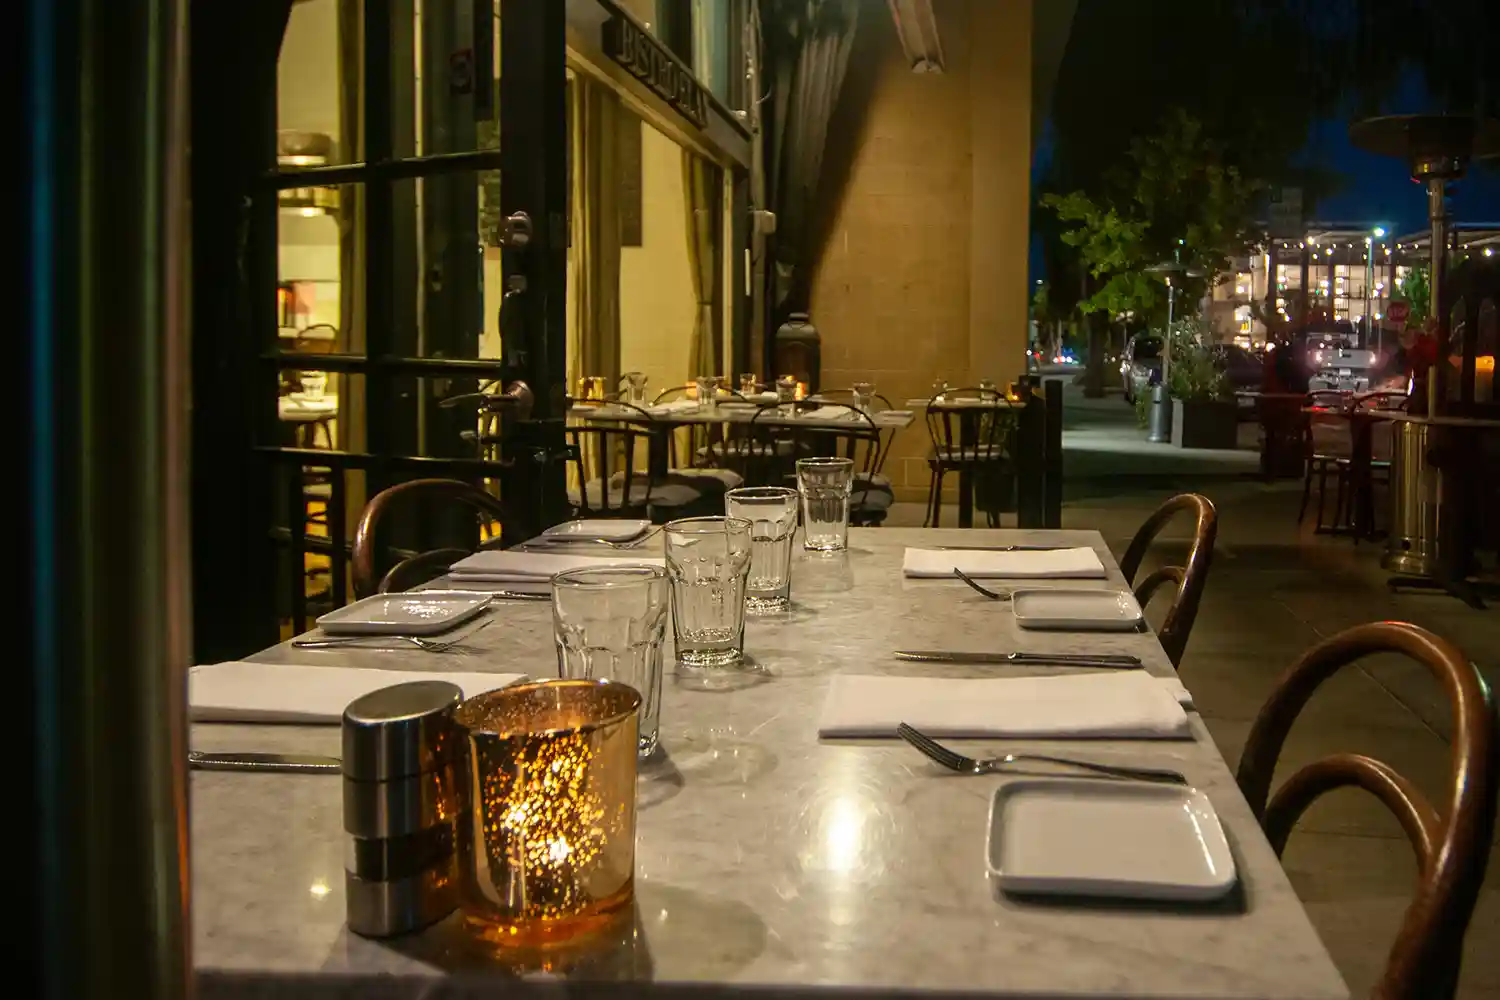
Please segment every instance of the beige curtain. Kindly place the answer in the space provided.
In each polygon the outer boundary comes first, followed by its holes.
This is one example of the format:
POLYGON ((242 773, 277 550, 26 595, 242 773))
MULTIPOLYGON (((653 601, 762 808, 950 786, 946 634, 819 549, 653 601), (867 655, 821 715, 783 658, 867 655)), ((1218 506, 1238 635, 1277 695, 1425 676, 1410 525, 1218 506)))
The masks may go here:
POLYGON ((712 164, 688 150, 682 149, 683 185, 686 203, 686 235, 690 269, 696 302, 694 330, 690 344, 689 376, 725 374, 721 368, 720 348, 714 322, 714 307, 719 279, 716 269, 715 250, 715 220, 721 206, 712 164))
POLYGON ((618 134, 623 123, 641 124, 628 120, 614 92, 580 73, 571 80, 572 104, 571 110, 572 190, 570 262, 574 304, 569 316, 568 371, 570 392, 575 389, 580 376, 604 376, 607 390, 612 392, 620 377, 620 258, 618 134))

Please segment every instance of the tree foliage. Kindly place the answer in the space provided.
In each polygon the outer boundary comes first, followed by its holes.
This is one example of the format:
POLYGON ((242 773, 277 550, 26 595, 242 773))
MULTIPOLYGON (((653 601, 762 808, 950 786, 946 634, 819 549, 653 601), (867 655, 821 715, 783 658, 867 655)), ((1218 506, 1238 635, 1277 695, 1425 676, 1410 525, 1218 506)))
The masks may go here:
POLYGON ((1042 196, 1043 204, 1053 209, 1063 224, 1060 241, 1074 248, 1096 283, 1093 293, 1078 304, 1082 311, 1153 318, 1166 310, 1166 281, 1146 268, 1173 259, 1202 276, 1173 278, 1181 290, 1179 307, 1189 311, 1224 271, 1231 257, 1245 253, 1255 236, 1254 211, 1256 194, 1263 184, 1226 162, 1223 144, 1206 136, 1200 122, 1179 110, 1169 114, 1156 134, 1132 141, 1125 165, 1109 172, 1107 187, 1097 196, 1082 190, 1042 196))

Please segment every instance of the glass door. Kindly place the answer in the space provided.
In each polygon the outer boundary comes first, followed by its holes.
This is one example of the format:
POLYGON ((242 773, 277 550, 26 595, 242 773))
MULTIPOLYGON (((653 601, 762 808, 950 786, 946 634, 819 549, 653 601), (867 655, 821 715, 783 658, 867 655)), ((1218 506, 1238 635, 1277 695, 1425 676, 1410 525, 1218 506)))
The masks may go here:
POLYGON ((249 292, 264 350, 256 395, 263 400, 255 450, 276 484, 265 504, 278 554, 278 618, 299 632, 316 613, 350 599, 347 560, 353 522, 367 499, 391 484, 414 478, 461 478, 498 493, 509 514, 504 525, 478 524, 473 517, 447 511, 397 511, 382 542, 402 552, 475 545, 499 531, 503 545, 566 516, 564 479, 567 126, 565 107, 565 4, 524 0, 305 0, 292 7, 277 59, 277 162, 248 225, 249 292))

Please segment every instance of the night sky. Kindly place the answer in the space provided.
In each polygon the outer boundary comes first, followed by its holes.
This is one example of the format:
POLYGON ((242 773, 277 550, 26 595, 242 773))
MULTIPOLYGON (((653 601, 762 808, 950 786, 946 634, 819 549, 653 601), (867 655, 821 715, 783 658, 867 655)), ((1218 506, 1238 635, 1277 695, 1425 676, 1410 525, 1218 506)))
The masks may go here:
MULTIPOLYGON (((1337 194, 1308 209, 1307 216, 1311 221, 1382 226, 1397 237, 1428 228, 1425 189, 1411 180, 1405 164, 1400 160, 1366 153, 1353 147, 1348 138, 1348 117, 1326 119, 1314 126, 1302 155, 1310 163, 1333 168, 1345 176, 1345 187, 1337 194)), ((1489 224, 1500 228, 1500 161, 1487 168, 1475 166, 1456 185, 1449 207, 1451 221, 1461 224, 1489 224)), ((1433 104, 1419 81, 1409 78, 1382 108, 1383 114, 1406 114, 1433 110, 1433 104)), ((1032 173, 1033 185, 1039 180, 1051 153, 1050 127, 1044 129, 1037 146, 1032 173)), ((1033 279, 1045 277, 1038 241, 1032 240, 1030 264, 1033 279)))

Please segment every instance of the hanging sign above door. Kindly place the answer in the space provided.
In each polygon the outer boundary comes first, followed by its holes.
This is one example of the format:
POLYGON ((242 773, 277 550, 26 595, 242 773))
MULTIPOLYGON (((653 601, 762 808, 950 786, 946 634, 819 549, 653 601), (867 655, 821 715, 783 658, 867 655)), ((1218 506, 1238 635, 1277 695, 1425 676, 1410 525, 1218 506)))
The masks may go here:
POLYGON ((657 39, 624 14, 615 12, 603 26, 603 44, 609 55, 698 128, 705 128, 708 118, 707 91, 684 65, 657 39))

